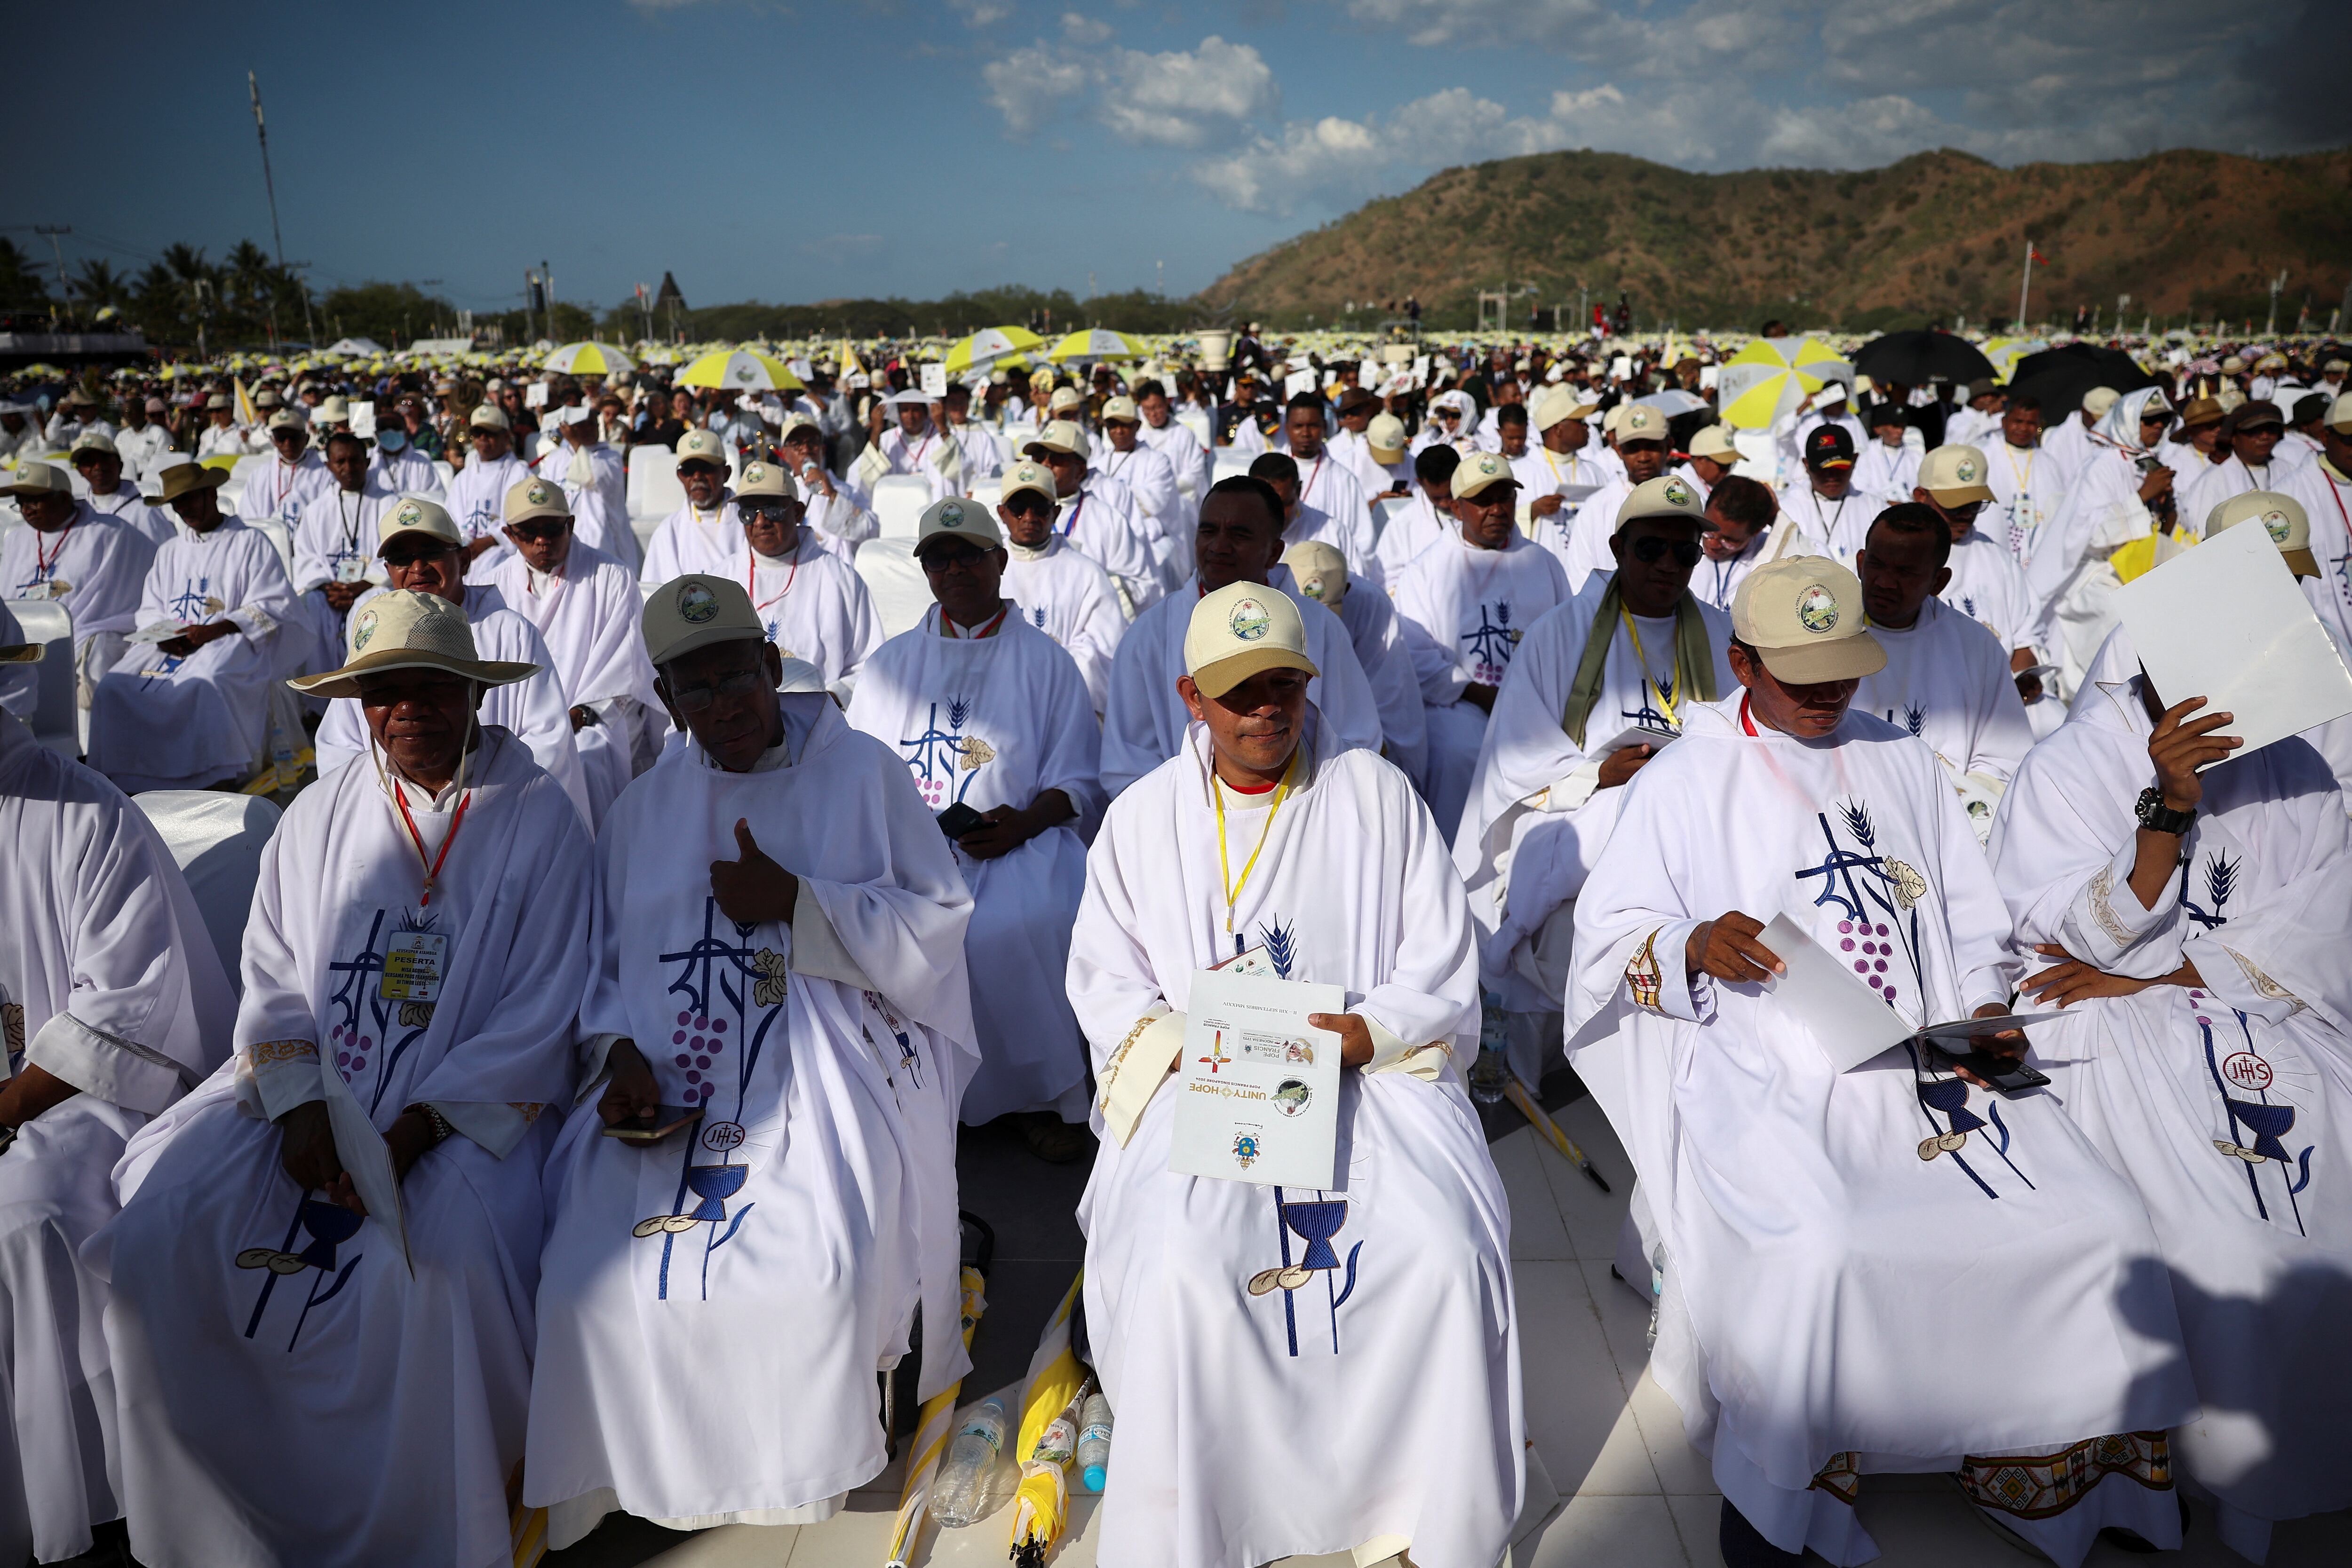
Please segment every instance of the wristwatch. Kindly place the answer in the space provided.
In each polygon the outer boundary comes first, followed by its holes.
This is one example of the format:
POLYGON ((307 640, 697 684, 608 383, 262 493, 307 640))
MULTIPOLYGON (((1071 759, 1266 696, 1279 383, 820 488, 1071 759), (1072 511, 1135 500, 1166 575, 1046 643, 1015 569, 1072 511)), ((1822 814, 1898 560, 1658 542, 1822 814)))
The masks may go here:
POLYGON ((431 1132, 431 1146, 436 1147, 452 1134, 454 1128, 439 1110, 429 1103, 420 1102, 404 1107, 405 1111, 417 1113, 426 1120, 431 1132))
POLYGON ((2177 836, 2185 835, 2195 821, 2195 810, 2176 810, 2166 805, 2160 789, 2150 787, 2143 790, 2138 797, 2136 814, 2139 826, 2146 830, 2177 836))

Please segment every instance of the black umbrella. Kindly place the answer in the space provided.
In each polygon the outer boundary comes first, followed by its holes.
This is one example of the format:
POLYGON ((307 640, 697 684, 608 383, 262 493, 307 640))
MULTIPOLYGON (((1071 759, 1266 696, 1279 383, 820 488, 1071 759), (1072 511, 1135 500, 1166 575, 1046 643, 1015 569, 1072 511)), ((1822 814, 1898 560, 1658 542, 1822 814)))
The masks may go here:
POLYGON ((2017 362, 2011 384, 2014 391, 2039 398, 2045 427, 2078 410, 2085 393, 2095 387, 2105 386, 2120 392, 2159 384, 2158 378, 2143 370, 2122 350, 2077 342, 2027 356, 2017 362))
POLYGON ((1969 340, 1951 333, 1933 330, 1905 330, 1885 334, 1863 346, 1851 360, 1858 374, 1868 376, 1875 385, 1897 384, 1916 388, 1939 378, 1958 385, 1980 380, 1998 380, 1998 373, 1990 361, 1969 340))

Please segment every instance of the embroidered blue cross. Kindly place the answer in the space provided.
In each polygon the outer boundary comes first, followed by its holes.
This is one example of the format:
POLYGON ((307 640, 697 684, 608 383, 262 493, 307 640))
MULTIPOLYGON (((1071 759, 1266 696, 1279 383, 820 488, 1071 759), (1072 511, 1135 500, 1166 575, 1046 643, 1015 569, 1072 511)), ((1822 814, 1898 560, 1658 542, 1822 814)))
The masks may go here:
POLYGON ((1851 874, 1853 868, 1859 867, 1883 875, 1884 856, 1876 854, 1863 854, 1840 848, 1827 821, 1827 813, 1816 813, 1828 847, 1824 860, 1816 866, 1801 869, 1793 874, 1801 882, 1817 876, 1823 878, 1824 887, 1813 901, 1816 907, 1833 903, 1841 907, 1850 920, 1861 921, 1867 917, 1851 874), (1846 889, 1843 895, 1837 890, 1841 877, 1846 889))
MULTIPOLYGON (((1633 710, 1621 710, 1621 716, 1645 727, 1670 730, 1677 727, 1675 719, 1654 706, 1649 697, 1650 682, 1644 681, 1638 707, 1633 710)), ((1676 695, 1674 678, 1670 675, 1661 689, 1661 695, 1670 704, 1676 695)))
POLYGON ((960 698, 950 701, 950 729, 939 728, 939 703, 931 703, 927 730, 919 736, 902 739, 901 746, 908 748, 906 759, 926 782, 934 780, 937 771, 951 771, 963 751, 962 726, 969 714, 969 702, 960 698))
POLYGON ((200 576, 191 580, 184 580, 184 591, 172 601, 173 612, 183 622, 198 619, 205 613, 209 577, 200 576))
POLYGON ((713 962, 730 961, 744 973, 751 973, 749 960, 754 956, 756 949, 740 944, 749 936, 750 927, 737 926, 739 945, 730 946, 716 935, 717 904, 715 898, 706 896, 703 936, 683 951, 659 955, 658 962, 682 964, 681 973, 667 988, 668 994, 684 994, 696 1014, 708 1014, 713 1011, 711 969, 713 962), (694 977, 699 967, 699 984, 694 977))
POLYGON ((1500 601, 1490 606, 1483 602, 1479 606, 1482 623, 1473 631, 1463 635, 1474 662, 1501 666, 1509 662, 1513 647, 1510 624, 1510 605, 1508 601, 1500 601))

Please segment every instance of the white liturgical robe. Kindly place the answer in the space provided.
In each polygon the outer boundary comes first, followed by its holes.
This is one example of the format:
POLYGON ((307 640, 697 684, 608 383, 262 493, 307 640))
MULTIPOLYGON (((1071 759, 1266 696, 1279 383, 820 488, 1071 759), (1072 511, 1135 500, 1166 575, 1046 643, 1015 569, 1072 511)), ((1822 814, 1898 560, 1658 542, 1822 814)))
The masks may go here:
POLYGON ((510 489, 531 476, 530 467, 510 452, 493 462, 474 455, 455 475, 446 488, 445 506, 467 545, 487 538, 492 546, 471 563, 469 574, 487 580, 489 571, 513 549, 502 535, 505 498, 510 489))
POLYGON ((71 618, 77 665, 89 686, 120 657, 123 636, 138 626, 137 612, 157 548, 142 531, 95 512, 84 502, 77 504, 77 514, 62 529, 45 533, 27 525, 10 529, 0 539, 0 598, 51 600, 63 605, 71 618))
POLYGON ((786 656, 800 659, 818 669, 828 689, 845 696, 853 688, 866 661, 884 642, 884 632, 863 579, 839 556, 827 549, 813 529, 803 527, 792 554, 782 557, 756 556, 745 542, 716 574, 744 581, 769 640, 786 656))
POLYGON ((639 575, 641 584, 649 590, 688 574, 729 575, 729 563, 745 549, 745 532, 734 507, 731 491, 722 492, 719 506, 706 510, 688 500, 661 521, 646 546, 639 575))
POLYGON ((643 600, 634 576, 625 565, 576 538, 558 572, 551 576, 531 570, 520 551, 510 552, 491 573, 491 584, 509 609, 531 623, 547 648, 566 708, 594 708, 598 721, 572 730, 594 824, 635 776, 634 755, 655 748, 667 724, 640 630, 643 600))
MULTIPOLYGON (((963 1097, 961 1120, 976 1126, 1009 1112, 1045 1109, 1085 1081, 1086 1053, 1065 988, 1070 929, 1084 885, 1086 849, 1107 801, 1097 779, 1100 734, 1076 664, 1045 634, 1027 623, 1015 602, 997 632, 983 638, 943 636, 936 604, 915 628, 887 642, 866 665, 846 714, 850 723, 900 755, 926 807, 935 814, 960 801, 982 813, 1000 805, 1026 810, 1046 790, 1061 790, 1076 814, 998 858, 979 860, 957 847, 954 857, 974 903, 965 942, 981 1064, 963 1097)), ((1085 1101, 1081 1092, 1068 1119, 1076 1120, 1085 1101)))
MULTIPOLYGON (((2069 486, 2061 462, 2040 446, 2022 449, 2009 446, 2004 439, 1990 439, 1984 447, 1988 455, 1987 483, 1995 498, 1979 517, 1978 525, 2006 545, 2020 568, 2031 573, 2033 558, 2061 514, 2069 486)), ((2033 608, 2039 615, 2047 607, 2036 601, 2033 608)))
POLYGON ((2352 1305, 2352 834, 2332 775, 2303 738, 2289 738, 2207 768, 2196 821, 2151 909, 2127 885, 2137 854, 2136 800, 2157 779, 2146 747, 2152 729, 2137 677, 2095 683, 2068 721, 2028 756, 1996 821, 1991 856, 2024 953, 2047 943, 2109 973, 2151 981, 2193 963, 2198 980, 2075 1003, 2063 1022, 2036 1030, 2038 1055, 2077 1124, 2144 1197, 2164 1253, 2202 1410, 2176 1438, 2189 1475, 2222 1500, 2221 1538, 2257 1563, 2271 1521, 2352 1505, 2352 1461, 2342 1438, 2352 1423, 2352 1348, 2340 1330, 2352 1305))
POLYGON ((1873 622, 1872 634, 1887 654, 1884 670, 1861 679, 1853 706, 1922 739, 1945 767, 1981 838, 1989 831, 1991 809, 2034 738, 2010 669, 2010 652, 1982 626, 1947 601, 1932 598, 1925 601, 1912 627, 1897 629, 1873 622))
POLYGON ((236 506, 239 514, 247 517, 275 520, 290 530, 298 524, 303 507, 315 497, 335 486, 335 480, 316 448, 309 448, 292 465, 273 455, 246 478, 236 506))
MULTIPOLYGON (((1684 734, 1642 770, 1578 904, 1570 1038, 1618 1028, 1571 1056, 1630 1153, 1667 1250, 1660 1334, 1651 1364, 1726 1498, 1774 1545, 1852 1565, 1876 1553, 1849 1503, 1812 1483, 1836 1456, 1858 1453, 1860 1469, 1952 1470, 1965 1456, 2038 1456, 1998 1467, 2033 1479, 2001 1521, 2071 1568, 2105 1524, 2125 1524, 2162 1547, 2180 1539, 2154 1436, 2195 1410, 2169 1292, 2141 1203, 2047 1092, 2006 1099, 1962 1081, 1908 1042, 1837 1073, 1798 1013, 1762 987, 1688 975, 1685 946, 1700 924, 1736 909, 1762 921, 1782 913, 1887 1002, 1890 1035, 2009 1000, 2008 912, 1941 768, 1908 733, 1851 709, 1826 740, 1801 740, 1752 718, 1743 692, 1686 711, 1684 734), (1956 1324, 2033 1325, 2002 1336, 2000 1355, 1954 1363, 1956 1324)), ((1981 1485, 1969 1493, 1981 1507, 2000 1494, 1981 1485)))
POLYGON ((486 729, 458 786, 436 797, 365 765, 321 780, 299 795, 264 851, 244 946, 235 1059, 137 1134, 116 1174, 124 1208, 83 1253, 113 1287, 106 1322, 122 1414, 123 1477, 133 1552, 156 1568, 265 1568, 433 1563, 482 1568, 512 1561, 506 1481, 521 1458, 531 1374, 531 1313, 543 1226, 541 1167, 572 1078, 575 1017, 592 971, 593 848, 561 791, 509 735, 486 729), (392 1179, 379 1135, 414 1104, 430 1103, 455 1130, 399 1180, 398 1214, 359 1215, 299 1188, 283 1169, 277 1115, 323 1100, 347 1170, 372 1159, 392 1179), (405 954, 439 971, 433 999, 403 998, 405 954), (418 843, 442 860, 428 898, 418 843), (385 791, 406 790, 407 819, 385 791))
POLYGON ((1023 617, 1064 647, 1077 665, 1097 716, 1103 708, 1113 656, 1129 626, 1110 576, 1093 559, 1057 535, 1050 535, 1044 546, 1033 550, 1007 541, 1008 562, 1002 579, 1002 593, 1020 605, 1023 617))
POLYGON ((37 1065, 81 1092, 22 1125, 0 1163, 0 1297, 10 1330, 0 1367, 0 1551, 10 1563, 58 1561, 89 1550, 92 1522, 120 1516, 120 1456, 112 1380, 102 1322, 106 1287, 77 1257, 81 1244, 117 1210, 110 1176, 127 1141, 146 1121, 205 1079, 227 1052, 235 1000, 199 912, 170 853, 142 812, 95 772, 42 747, 15 718, 0 713, 0 1028, 11 1071, 37 1065))
POLYGON ((380 517, 404 493, 382 486, 372 474, 356 495, 333 486, 307 501, 292 533, 291 583, 299 599, 305 622, 298 634, 308 636, 312 644, 295 664, 300 673, 319 673, 341 666, 347 639, 346 614, 336 612, 319 590, 328 582, 363 581, 381 586, 387 574, 375 554, 380 543, 380 517))
MULTIPOLYGON (((553 1216, 544 1251, 524 1503, 550 1506, 550 1543, 566 1546, 614 1507, 681 1527, 819 1520, 887 1462, 875 1374, 902 1357, 918 1302, 926 1324, 954 1323, 959 1304, 955 1111, 974 1063, 962 943, 971 905, 946 844, 892 750, 849 728, 827 695, 784 695, 782 740, 750 772, 721 771, 690 741, 637 779, 614 808, 599 841, 593 975, 580 1022, 590 1047, 580 1097, 546 1169, 553 1216), (652 1146, 604 1137, 594 1107, 610 1040, 629 1038, 653 1068, 662 1104, 699 1110, 699 1123, 652 1146), (791 922, 738 926, 711 897, 709 863, 740 857, 739 819, 763 852, 800 879, 791 922)), ((970 1365, 957 1334, 926 1333, 920 1394, 952 1384, 970 1365)))
POLYGON ((1504 1195, 1476 1117, 1448 1060, 1467 1060, 1478 1022, 1475 950, 1460 888, 1434 825, 1402 771, 1364 749, 1297 758, 1288 793, 1236 794, 1212 779, 1205 727, 1194 726, 1179 753, 1113 803, 1090 855, 1067 980, 1105 1095, 1118 1096, 1121 1071, 1147 1072, 1160 1082, 1132 1121, 1097 1120, 1105 1135, 1078 1216, 1087 1237, 1085 1305, 1096 1364, 1118 1418, 1116 1456, 1098 1522, 1102 1560, 1138 1568, 1228 1568, 1302 1554, 1351 1552, 1364 1563, 1400 1551, 1425 1568, 1493 1568, 1519 1509, 1524 1461, 1518 1359, 1504 1195), (1167 1168, 1177 1095, 1161 1075, 1181 1050, 1139 1026, 1187 1004, 1194 975, 1246 946, 1260 947, 1281 977, 1339 986, 1373 1034, 1373 1063, 1340 1073, 1339 1186, 1317 1192, 1178 1174, 1167 1168), (1230 910, 1220 869, 1220 800, 1230 870, 1263 843, 1230 910))

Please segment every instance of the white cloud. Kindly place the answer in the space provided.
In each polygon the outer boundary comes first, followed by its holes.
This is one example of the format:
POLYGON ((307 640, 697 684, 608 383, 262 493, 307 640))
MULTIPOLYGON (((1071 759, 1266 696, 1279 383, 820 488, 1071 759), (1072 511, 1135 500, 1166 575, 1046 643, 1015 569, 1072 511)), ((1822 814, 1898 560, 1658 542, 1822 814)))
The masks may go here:
POLYGON ((1009 135, 1024 139, 1067 109, 1092 98, 1094 117, 1121 141, 1131 145, 1201 149, 1230 144, 1246 134, 1249 121, 1278 113, 1281 95, 1273 72, 1256 48, 1210 35, 1193 50, 1154 53, 1102 46, 1111 29, 1071 12, 1062 18, 1068 41, 1055 45, 1040 40, 983 67, 992 103, 1003 117, 1009 135))
POLYGON ((975 30, 984 28, 1013 16, 1013 7, 997 0, 948 0, 950 8, 960 15, 968 27, 975 30))
POLYGON ((1312 201, 1341 205, 1400 184, 1415 173, 1453 163, 1544 151, 1571 144, 1559 126, 1549 120, 1512 116, 1504 106, 1455 87, 1407 103, 1384 119, 1357 120, 1336 117, 1289 123, 1276 136, 1261 136, 1229 156, 1201 161, 1192 170, 1192 177, 1226 204, 1245 210, 1286 214, 1312 201))
POLYGON ((1084 95, 1090 88, 1094 75, 1086 63, 1042 45, 1017 50, 983 67, 982 75, 992 103, 1004 119, 1008 133, 1023 140, 1057 114, 1067 102, 1084 95))
POLYGON ((1110 25, 1097 18, 1091 18, 1078 13, 1069 12, 1063 15, 1061 21, 1065 37, 1075 45, 1090 46, 1106 43, 1113 37, 1114 31, 1110 25))

